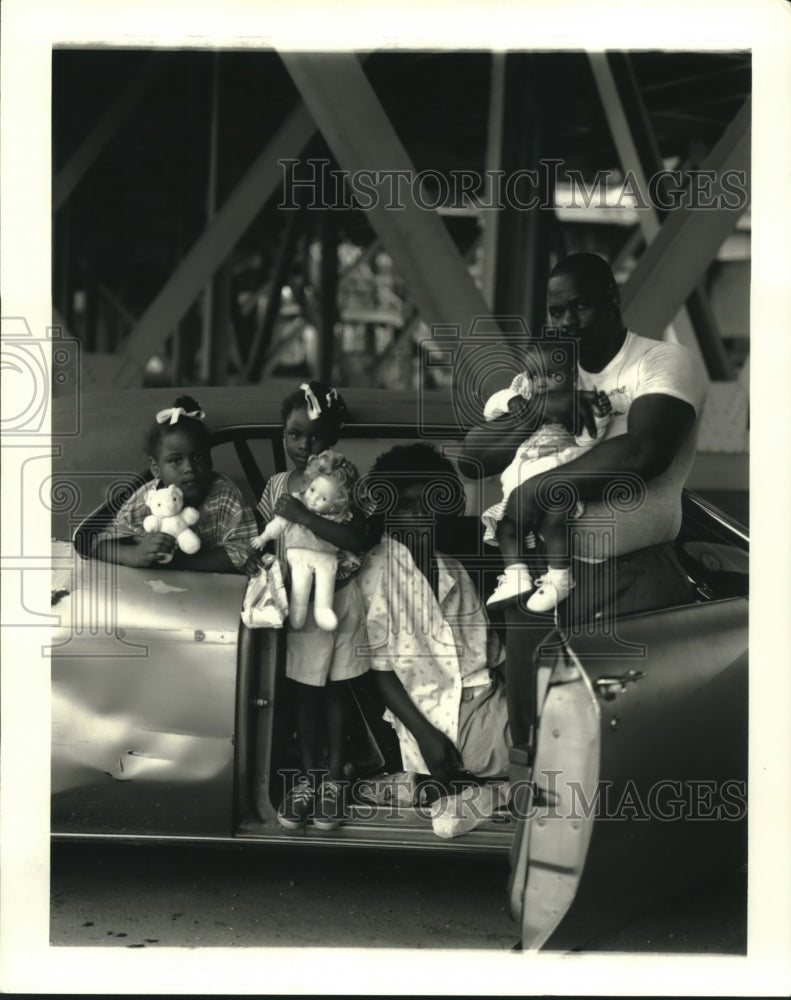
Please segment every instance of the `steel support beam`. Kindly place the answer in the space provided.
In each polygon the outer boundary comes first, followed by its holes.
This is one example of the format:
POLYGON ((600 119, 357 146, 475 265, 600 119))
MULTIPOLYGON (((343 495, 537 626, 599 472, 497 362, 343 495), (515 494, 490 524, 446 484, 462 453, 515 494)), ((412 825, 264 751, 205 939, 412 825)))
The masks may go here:
MULTIPOLYGON (((594 78, 621 165, 625 171, 631 171, 635 179, 637 188, 642 192, 649 192, 648 181, 649 171, 655 168, 646 164, 647 155, 641 156, 617 85, 606 53, 589 53, 589 59, 594 78)), ((661 222, 655 208, 650 205, 648 209, 638 211, 639 223, 646 242, 650 243, 660 230, 661 222)))
MULTIPOLYGON (((216 316, 214 279, 212 276, 205 286, 203 300, 201 342, 200 381, 206 384, 224 383, 225 374, 223 363, 224 350, 215 342, 218 336, 215 321, 216 316)), ((220 53, 216 52, 212 55, 210 75, 211 100, 208 145, 208 160, 206 206, 206 218, 212 220, 216 210, 216 202, 219 144, 219 65, 220 53)), ((224 277, 224 284, 227 291, 229 284, 227 273, 224 277)))
MULTIPOLYGON (((493 181, 494 171, 501 169, 503 140, 505 89, 505 66, 506 54, 502 52, 493 52, 492 56, 486 159, 486 188, 483 193, 485 203, 493 204, 493 181)), ((488 210, 482 214, 484 238, 483 271, 483 294, 490 307, 494 308, 498 255, 498 236, 499 210, 488 210)))
POLYGON ((160 52, 150 56, 140 71, 101 118, 68 161, 52 180, 52 212, 56 212, 65 202, 71 193, 151 86, 164 67, 169 56, 160 52))
POLYGON ((277 160, 297 157, 315 132, 315 126, 306 108, 301 105, 296 108, 259 155, 228 197, 221 208, 182 260, 171 277, 142 316, 123 347, 123 353, 112 376, 112 384, 118 388, 138 386, 143 367, 184 313, 242 235, 254 217, 281 184, 283 175, 277 160))
POLYGON ((369 220, 389 252, 425 322, 429 324, 455 324, 465 333, 477 316, 490 316, 490 310, 464 264, 439 215, 415 205, 411 195, 411 181, 416 172, 364 73, 357 56, 352 53, 309 54, 280 53, 286 66, 339 165, 347 171, 372 171, 379 184, 374 184, 377 196, 368 212, 369 220), (402 207, 394 208, 393 187, 403 177, 402 207))
POLYGON ((329 209, 322 212, 319 221, 319 228, 321 247, 320 287, 320 303, 321 323, 319 329, 318 375, 320 380, 328 383, 332 381, 332 368, 335 339, 335 326, 338 313, 337 304, 338 276, 338 233, 334 217, 329 209))
POLYGON ((495 278, 494 308, 498 315, 523 315, 531 331, 539 331, 545 322, 546 285, 549 271, 550 228, 555 214, 540 206, 552 203, 554 196, 552 172, 542 164, 544 113, 538 98, 539 88, 538 82, 543 76, 543 86, 552 88, 545 77, 551 69, 544 56, 522 52, 505 54, 505 62, 503 135, 500 165, 507 177, 538 167, 538 186, 530 193, 539 199, 539 207, 525 209, 516 204, 507 204, 499 213, 497 237, 497 272, 495 278))
POLYGON ((255 382, 260 379, 261 369, 268 354, 276 321, 280 312, 282 292, 301 230, 303 208, 296 211, 292 211, 287 218, 285 230, 273 270, 263 317, 255 332, 249 353, 246 369, 246 378, 248 382, 255 382))
MULTIPOLYGON (((589 56, 592 69, 621 163, 625 170, 631 170, 640 191, 644 193, 648 208, 638 210, 640 228, 647 244, 655 237, 668 213, 660 211, 647 197, 649 177, 663 168, 661 157, 628 56, 623 53, 596 53, 589 56)), ((712 378, 732 378, 735 373, 724 347, 719 329, 703 288, 699 286, 693 290, 686 304, 673 319, 673 329, 678 339, 696 354, 712 378)))
MULTIPOLYGON (((723 242, 737 224, 742 211, 722 208, 706 210, 679 208, 672 212, 656 237, 647 248, 623 289, 622 298, 625 319, 631 328, 639 330, 642 335, 658 338, 700 281, 723 242)), ((713 172, 712 198, 727 197, 732 201, 733 195, 722 188, 721 181, 725 171, 743 172, 746 193, 749 198, 750 158, 750 107, 747 101, 703 164, 701 170, 713 172)))

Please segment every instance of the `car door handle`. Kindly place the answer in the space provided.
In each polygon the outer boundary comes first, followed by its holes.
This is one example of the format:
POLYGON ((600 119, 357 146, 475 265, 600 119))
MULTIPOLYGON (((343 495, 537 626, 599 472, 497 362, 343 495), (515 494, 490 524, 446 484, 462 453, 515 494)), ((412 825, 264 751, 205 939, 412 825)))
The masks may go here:
POLYGON ((627 683, 633 683, 641 679, 645 676, 645 672, 639 670, 632 669, 619 676, 601 676, 594 681, 594 686, 597 693, 607 700, 613 700, 617 693, 625 691, 627 683))

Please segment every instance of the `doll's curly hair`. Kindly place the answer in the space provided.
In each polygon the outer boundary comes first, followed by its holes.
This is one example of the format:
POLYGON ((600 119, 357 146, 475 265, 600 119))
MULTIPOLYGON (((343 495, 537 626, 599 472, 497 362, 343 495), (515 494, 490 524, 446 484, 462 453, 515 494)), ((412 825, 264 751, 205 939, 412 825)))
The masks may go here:
POLYGON ((353 463, 342 454, 330 449, 309 458, 304 474, 306 485, 321 476, 331 479, 339 487, 339 500, 336 506, 345 508, 349 505, 359 474, 353 463))

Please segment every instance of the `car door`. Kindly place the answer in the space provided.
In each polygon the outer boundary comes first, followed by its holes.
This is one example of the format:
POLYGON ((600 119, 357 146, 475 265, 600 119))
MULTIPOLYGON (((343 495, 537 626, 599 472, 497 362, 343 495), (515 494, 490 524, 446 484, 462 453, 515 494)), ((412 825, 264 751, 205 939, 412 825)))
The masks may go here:
POLYGON ((52 636, 52 788, 51 821, 53 834, 149 836, 231 836, 233 818, 235 713, 239 612, 246 581, 239 575, 139 569, 79 558, 72 547, 73 573, 53 610, 61 619, 52 636))
POLYGON ((577 947, 686 888, 746 860, 747 690, 747 599, 736 597, 632 616, 617 622, 617 635, 580 633, 561 646, 557 632, 548 638, 550 675, 542 707, 531 781, 521 795, 520 818, 512 852, 510 899, 512 915, 520 923, 523 949, 566 950, 577 947))

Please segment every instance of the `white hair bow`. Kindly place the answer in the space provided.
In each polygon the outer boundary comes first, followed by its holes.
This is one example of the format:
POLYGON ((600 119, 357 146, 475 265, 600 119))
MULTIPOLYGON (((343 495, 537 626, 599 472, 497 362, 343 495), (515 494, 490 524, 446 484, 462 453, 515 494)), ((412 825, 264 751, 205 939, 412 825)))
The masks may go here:
MULTIPOLYGON (((310 387, 309 383, 302 383, 299 388, 304 392, 307 406, 307 414, 310 420, 317 420, 322 414, 322 408, 316 396, 310 387)), ((333 402, 338 399, 338 394, 336 388, 331 388, 329 392, 325 394, 325 401, 327 405, 327 409, 331 409, 333 402)))
POLYGON ((206 417, 203 410, 197 410, 189 412, 185 411, 182 407, 175 407, 160 410, 156 415, 156 422, 160 424, 168 422, 174 425, 182 415, 186 417, 202 420, 206 417))

